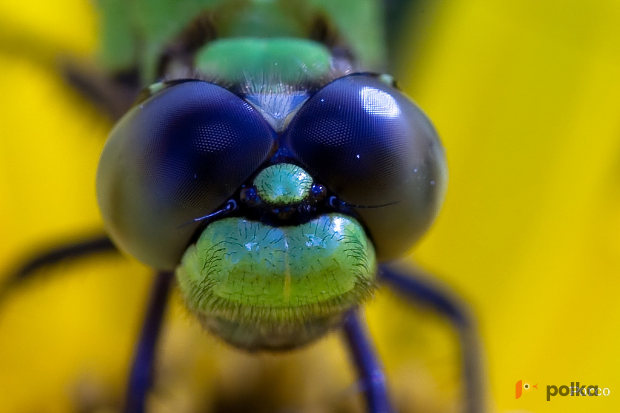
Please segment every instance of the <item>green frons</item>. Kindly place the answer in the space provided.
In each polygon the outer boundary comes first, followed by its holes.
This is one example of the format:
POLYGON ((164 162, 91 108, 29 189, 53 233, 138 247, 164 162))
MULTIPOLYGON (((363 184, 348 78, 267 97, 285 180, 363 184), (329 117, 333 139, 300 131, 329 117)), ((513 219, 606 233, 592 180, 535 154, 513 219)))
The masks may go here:
POLYGON ((258 194, 263 201, 275 205, 287 205, 299 203, 308 196, 313 182, 311 176, 303 169, 297 165, 283 163, 274 165, 264 169, 257 176, 253 182, 258 194))

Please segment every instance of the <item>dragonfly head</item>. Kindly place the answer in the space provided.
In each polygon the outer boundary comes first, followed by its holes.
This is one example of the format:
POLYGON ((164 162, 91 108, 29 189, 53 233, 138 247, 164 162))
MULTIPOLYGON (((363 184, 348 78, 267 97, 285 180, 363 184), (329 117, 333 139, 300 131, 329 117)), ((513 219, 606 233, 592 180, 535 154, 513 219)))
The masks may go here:
POLYGON ((176 269, 179 285, 188 306, 209 329, 236 346, 252 350, 296 347, 315 339, 340 322, 345 311, 368 299, 374 291, 377 262, 401 256, 425 232, 437 213, 443 197, 446 176, 444 153, 432 125, 416 105, 380 77, 361 74, 342 77, 312 92, 287 115, 277 131, 253 101, 212 83, 191 80, 158 87, 155 93, 139 103, 114 127, 102 155, 98 173, 98 200, 109 232, 119 247, 150 266, 161 269, 176 269))

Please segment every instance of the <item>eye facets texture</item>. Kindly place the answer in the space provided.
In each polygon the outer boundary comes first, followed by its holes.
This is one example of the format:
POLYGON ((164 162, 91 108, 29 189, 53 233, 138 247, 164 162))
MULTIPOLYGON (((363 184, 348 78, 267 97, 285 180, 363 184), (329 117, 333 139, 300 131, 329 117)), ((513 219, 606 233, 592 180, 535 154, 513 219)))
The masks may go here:
POLYGON ((380 260, 395 258, 407 251, 432 223, 443 200, 447 175, 444 150, 432 125, 424 113, 406 96, 377 78, 364 75, 350 75, 336 80, 321 89, 304 104, 290 124, 283 139, 286 145, 305 168, 346 203, 359 206, 356 211, 372 236, 380 260))
POLYGON ((190 221, 212 212, 228 199, 239 187, 268 157, 275 143, 275 132, 252 106, 224 88, 205 82, 193 81, 179 84, 166 89, 130 110, 113 129, 107 142, 100 161, 97 178, 98 201, 107 227, 113 239, 121 248, 149 266, 160 269, 173 269, 177 264, 199 224, 190 221))

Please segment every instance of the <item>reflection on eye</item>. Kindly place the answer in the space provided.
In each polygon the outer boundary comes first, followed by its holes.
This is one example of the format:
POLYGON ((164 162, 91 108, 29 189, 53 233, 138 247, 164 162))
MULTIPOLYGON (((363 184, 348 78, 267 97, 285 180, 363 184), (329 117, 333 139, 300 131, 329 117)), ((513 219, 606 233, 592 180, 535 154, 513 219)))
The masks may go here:
POLYGON ((398 117, 400 114, 400 110, 395 98, 388 93, 373 87, 366 86, 361 88, 359 92, 363 103, 363 107, 366 112, 370 114, 388 117, 398 117))
POLYGON ((426 116, 413 101, 396 89, 374 77, 362 74, 353 74, 333 81, 318 91, 298 110, 280 141, 310 174, 320 181, 341 200, 351 205, 386 205, 384 208, 356 208, 355 212, 366 227, 373 240, 379 260, 392 259, 405 252, 426 230, 433 220, 442 202, 446 179, 445 156, 436 132, 426 116))

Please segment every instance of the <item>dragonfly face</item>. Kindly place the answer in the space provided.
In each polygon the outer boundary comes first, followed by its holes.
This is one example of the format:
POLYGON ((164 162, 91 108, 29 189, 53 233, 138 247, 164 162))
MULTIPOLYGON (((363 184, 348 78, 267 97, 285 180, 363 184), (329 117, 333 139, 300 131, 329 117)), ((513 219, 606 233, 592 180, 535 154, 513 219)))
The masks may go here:
POLYGON ((266 85, 267 94, 236 94, 216 84, 198 80, 175 82, 158 87, 154 94, 132 108, 111 133, 101 158, 98 175, 98 198, 105 222, 114 240, 124 250, 155 269, 174 269, 187 305, 208 328, 235 346, 250 349, 279 349, 299 346, 316 338, 341 321, 343 313, 373 294, 377 261, 397 257, 409 248, 433 221, 442 200, 446 176, 444 154, 433 127, 417 106, 380 77, 353 73, 312 89, 277 91, 279 85, 266 85), (281 123, 268 118, 274 107, 288 107, 281 123))
MULTIPOLYGON (((338 327, 356 366, 369 411, 391 411, 385 378, 358 310, 379 283, 442 313, 457 326, 463 346, 464 390, 470 408, 481 404, 475 336, 462 305, 419 275, 382 262, 403 255, 431 224, 442 201, 446 177, 444 152, 433 128, 419 108, 395 88, 389 76, 370 74, 382 66, 379 1, 370 0, 262 1, 160 0, 149 2, 102 1, 105 74, 67 70, 77 87, 114 114, 127 112, 113 129, 101 157, 97 179, 98 200, 106 226, 117 247, 157 270, 129 378, 124 412, 143 413, 174 272, 185 303, 206 328, 238 348, 250 350, 280 350, 301 346, 338 327), (140 83, 147 88, 131 109, 126 96, 135 96, 140 83)), ((57 262, 117 250, 108 237, 98 236, 49 250, 24 265, 10 280, 10 288, 57 262)), ((343 395, 320 374, 322 387, 330 387, 328 401, 343 395)), ((219 396, 208 403, 220 407, 219 396)), ((0 301, 7 290, 0 286, 0 301)), ((241 398, 258 402, 261 397, 241 398)))

